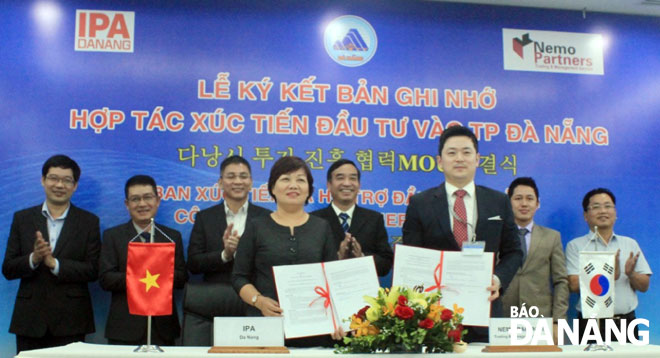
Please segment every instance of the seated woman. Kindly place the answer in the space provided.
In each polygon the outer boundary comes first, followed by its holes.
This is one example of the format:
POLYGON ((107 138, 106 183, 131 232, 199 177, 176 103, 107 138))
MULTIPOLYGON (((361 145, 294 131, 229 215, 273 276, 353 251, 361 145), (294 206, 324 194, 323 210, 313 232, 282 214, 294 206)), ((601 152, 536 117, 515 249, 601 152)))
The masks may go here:
MULTIPOLYGON (((281 316, 282 311, 278 303, 272 270, 272 266, 321 262, 337 260, 337 253, 334 247, 332 231, 328 223, 323 219, 310 215, 304 211, 304 206, 313 193, 313 179, 310 169, 300 157, 288 156, 279 159, 272 167, 268 182, 269 193, 276 203, 277 209, 271 214, 257 218, 246 224, 246 229, 240 240, 236 254, 232 275, 232 285, 243 301, 248 304, 247 314, 254 316, 281 316)), ((286 340, 287 346, 300 346, 333 345, 328 336, 286 340)), ((331 335, 335 339, 340 339, 345 334, 340 329, 331 335)))

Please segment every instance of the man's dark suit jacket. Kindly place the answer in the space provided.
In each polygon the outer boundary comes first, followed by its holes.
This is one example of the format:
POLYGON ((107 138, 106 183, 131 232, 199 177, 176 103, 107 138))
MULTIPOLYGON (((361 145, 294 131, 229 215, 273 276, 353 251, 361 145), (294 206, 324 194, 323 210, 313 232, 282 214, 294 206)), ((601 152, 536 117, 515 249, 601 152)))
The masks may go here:
MULTIPOLYGON (((475 190, 477 207, 476 241, 485 241, 485 252, 495 252, 496 260, 494 273, 500 279, 502 292, 506 290, 522 262, 522 252, 509 199, 505 194, 482 186, 477 185, 475 190)), ((459 247, 455 240, 451 227, 446 190, 444 183, 439 186, 427 190, 417 194, 412 197, 406 212, 406 218, 403 228, 403 244, 441 250, 459 251, 459 247)), ((496 318, 501 315, 501 303, 499 298, 493 303, 491 315, 496 318)))
MULTIPOLYGON (((365 256, 373 255, 377 272, 379 276, 385 276, 391 269, 393 262, 393 252, 388 240, 388 235, 385 228, 383 216, 378 212, 360 207, 356 205, 351 220, 351 224, 348 231, 359 243, 365 256)), ((331 205, 327 207, 310 213, 314 215, 323 218, 329 222, 335 239, 336 248, 338 251, 340 243, 344 240, 345 235, 338 218, 331 205)))
MULTIPOLYGON (((188 251, 188 261, 187 266, 191 273, 196 274, 203 273, 204 281, 211 282, 222 282, 231 284, 231 274, 234 260, 224 263, 221 256, 224 249, 223 235, 227 227, 227 223, 224 202, 225 201, 196 213, 195 222, 190 237, 188 251)), ((267 209, 248 203, 246 224, 251 220, 260 216, 267 215, 272 212, 267 209)))
MULTIPOLYGON (((105 337, 109 339, 125 341, 135 341, 140 339, 147 333, 147 317, 129 314, 126 292, 126 265, 129 241, 136 236, 137 232, 132 221, 125 223, 106 230, 103 235, 103 240, 100 261, 100 268, 99 281, 102 288, 112 292, 111 303, 106 324, 105 337)), ((175 230, 162 225, 156 224, 158 228, 167 234, 175 242, 174 289, 182 289, 187 279, 181 234, 175 230)), ((180 328, 176 306, 173 299, 172 306, 172 316, 152 316, 152 327, 164 340, 173 340, 179 336, 180 328)), ((170 242, 164 235, 156 230, 154 242, 170 242)))
POLYGON ((92 305, 88 288, 88 282, 95 281, 98 275, 98 260, 101 247, 99 223, 98 217, 71 204, 52 256, 59 261, 59 275, 55 276, 43 262, 34 270, 30 268, 29 257, 32 252, 36 238, 36 231, 40 231, 47 243, 49 239, 46 217, 42 213, 42 205, 19 211, 14 214, 2 269, 4 275, 8 280, 21 278, 9 331, 18 335, 37 338, 45 335, 48 330, 53 336, 71 336, 91 333, 95 331, 92 305))

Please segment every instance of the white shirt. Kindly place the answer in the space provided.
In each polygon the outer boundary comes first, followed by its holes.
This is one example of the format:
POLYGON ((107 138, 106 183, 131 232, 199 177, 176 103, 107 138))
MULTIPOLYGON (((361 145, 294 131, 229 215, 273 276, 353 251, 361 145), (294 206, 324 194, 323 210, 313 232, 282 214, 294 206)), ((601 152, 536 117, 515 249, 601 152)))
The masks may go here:
POLYGON ((238 236, 242 236, 246 226, 247 214, 249 203, 247 199, 239 209, 237 213, 234 213, 229 207, 226 201, 224 203, 225 212, 226 216, 226 220, 227 226, 233 223, 233 231, 238 231, 238 236))
MULTIPOLYGON (((637 242, 631 238, 614 234, 607 245, 599 239, 595 239, 594 233, 591 231, 585 235, 572 240, 567 244, 565 252, 566 256, 567 271, 568 275, 580 275, 579 258, 579 251, 600 251, 615 252, 620 248, 619 261, 621 273, 619 279, 615 280, 614 309, 614 315, 626 314, 636 309, 638 302, 637 293, 631 288, 629 277, 625 274, 624 269, 625 262, 632 252, 634 254, 641 252, 633 271, 643 274, 653 274, 646 259, 637 242)), ((575 308, 581 312, 580 302, 579 300, 575 308)))
MULTIPOLYGON (((224 206, 226 217, 226 222, 227 226, 233 223, 233 227, 232 231, 237 231, 239 238, 244 233, 246 225, 247 218, 247 214, 249 203, 247 199, 239 209, 237 213, 234 213, 229 207, 226 201, 224 201, 224 206)), ((221 254, 222 261, 226 263, 232 260, 234 257, 228 257, 224 249, 221 254)), ((237 254, 234 252, 234 256, 237 254)), ((225 233, 220 233, 223 235, 225 233)))
POLYGON ((349 216, 348 217, 347 222, 349 227, 350 227, 352 220, 355 207, 356 207, 355 204, 345 211, 340 210, 332 201, 331 206, 335 213, 340 224, 342 223, 341 217, 340 219, 338 214, 345 213, 349 216))
MULTIPOLYGON (((62 214, 61 216, 56 219, 52 216, 46 202, 44 202, 42 206, 42 213, 47 219, 47 226, 49 241, 51 252, 55 251, 56 244, 62 229, 70 207, 70 204, 67 208, 62 214)), ((59 261, 55 258, 55 267, 51 271, 56 277, 59 273, 59 261)), ((39 265, 33 265, 33 253, 31 253, 29 259, 29 263, 30 267, 34 270, 39 265)))
POLYGON ((449 219, 452 231, 453 231, 454 220, 454 216, 452 213, 456 199, 455 192, 460 189, 464 189, 467 193, 463 198, 466 210, 467 217, 468 241, 473 241, 474 237, 477 218, 476 209, 476 188, 473 180, 463 188, 459 188, 445 181, 445 187, 447 195, 449 215, 449 219))

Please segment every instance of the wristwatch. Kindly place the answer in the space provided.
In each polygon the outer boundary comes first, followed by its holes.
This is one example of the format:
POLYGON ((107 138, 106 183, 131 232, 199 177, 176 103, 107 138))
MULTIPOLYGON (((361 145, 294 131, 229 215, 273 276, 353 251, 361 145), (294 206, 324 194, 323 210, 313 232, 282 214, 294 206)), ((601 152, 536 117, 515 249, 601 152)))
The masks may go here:
POLYGON ((259 296, 261 296, 261 294, 255 294, 251 299, 251 304, 256 307, 256 303, 259 296))

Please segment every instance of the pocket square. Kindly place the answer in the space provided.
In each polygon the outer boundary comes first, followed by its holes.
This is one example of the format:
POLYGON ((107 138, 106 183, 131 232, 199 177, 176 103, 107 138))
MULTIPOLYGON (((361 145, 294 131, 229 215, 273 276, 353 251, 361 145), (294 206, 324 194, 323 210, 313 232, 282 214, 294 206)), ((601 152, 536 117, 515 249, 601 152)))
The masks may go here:
POLYGON ((493 221, 502 220, 502 219, 498 214, 497 216, 489 217, 488 220, 491 221, 491 220, 493 221))

